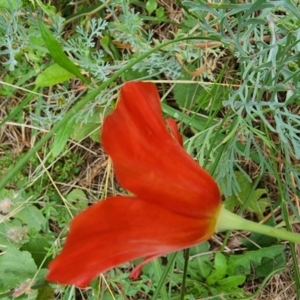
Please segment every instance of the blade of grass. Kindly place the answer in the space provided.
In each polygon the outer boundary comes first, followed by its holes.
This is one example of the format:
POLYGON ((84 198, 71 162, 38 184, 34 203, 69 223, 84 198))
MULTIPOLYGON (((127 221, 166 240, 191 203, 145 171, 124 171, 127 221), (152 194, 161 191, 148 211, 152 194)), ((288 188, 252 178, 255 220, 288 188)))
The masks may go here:
POLYGON ((184 254, 184 258, 185 262, 184 263, 184 267, 182 281, 181 291, 180 300, 184 300, 185 296, 185 291, 186 281, 187 273, 189 258, 190 249, 186 249, 184 254))
POLYGON ((152 300, 157 300, 160 293, 160 291, 166 280, 166 278, 173 264, 177 254, 177 252, 170 254, 168 262, 161 276, 160 281, 159 281, 156 289, 151 299, 152 300))
POLYGON ((20 113, 25 106, 32 100, 35 93, 38 88, 36 86, 33 91, 29 93, 29 95, 19 104, 18 105, 9 115, 0 122, 0 126, 1 126, 7 122, 7 121, 11 120, 20 113))
MULTIPOLYGON (((152 264, 156 281, 159 281, 162 275, 162 270, 159 262, 157 258, 156 260, 153 261, 152 264)), ((164 300, 168 300, 169 299, 168 296, 166 289, 162 287, 160 290, 160 294, 162 299, 164 300)))
POLYGON ((102 3, 95 5, 91 6, 80 11, 67 17, 65 23, 64 21, 64 25, 66 25, 81 17, 90 16, 100 12, 103 9, 109 4, 110 0, 108 0, 104 3, 102 3))
POLYGON ((68 57, 64 52, 61 46, 55 38, 47 27, 41 22, 39 22, 39 26, 41 34, 41 35, 50 54, 54 61, 60 66, 72 74, 81 79, 84 83, 88 84, 89 80, 83 76, 78 68, 68 57))

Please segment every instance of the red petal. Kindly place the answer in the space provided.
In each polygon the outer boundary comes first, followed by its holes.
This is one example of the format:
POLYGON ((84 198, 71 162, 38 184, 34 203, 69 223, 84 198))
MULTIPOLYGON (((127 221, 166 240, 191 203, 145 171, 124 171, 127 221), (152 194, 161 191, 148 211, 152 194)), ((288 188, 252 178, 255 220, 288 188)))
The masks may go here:
POLYGON ((98 203, 90 207, 82 213, 75 217, 71 224, 69 235, 61 253, 49 266, 48 280, 64 284, 74 284, 80 287, 85 287, 93 278, 101 273, 118 265, 137 258, 146 256, 148 260, 174 251, 189 247, 209 238, 213 233, 216 220, 214 214, 204 219, 195 219, 183 216, 136 198, 124 197, 114 197, 98 203))
POLYGON ((162 114, 158 92, 153 83, 129 82, 122 87, 120 99, 114 112, 106 118, 103 127, 102 136, 103 146, 113 160, 116 176, 121 185, 133 193, 138 197, 156 204, 167 209, 190 216, 201 218, 218 211, 221 204, 219 190, 215 182, 210 175, 195 162, 169 133, 165 125, 162 114))

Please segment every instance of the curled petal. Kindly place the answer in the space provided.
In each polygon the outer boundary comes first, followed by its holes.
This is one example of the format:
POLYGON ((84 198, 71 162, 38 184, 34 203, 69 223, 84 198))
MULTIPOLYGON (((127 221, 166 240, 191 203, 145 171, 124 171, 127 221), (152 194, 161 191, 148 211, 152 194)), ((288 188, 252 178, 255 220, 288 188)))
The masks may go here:
POLYGON ((49 268, 48 280, 64 284, 74 284, 79 287, 84 287, 96 276, 105 271, 125 262, 146 256, 148 261, 154 258, 171 252, 189 247, 207 239, 213 234, 217 216, 213 214, 204 219, 195 219, 181 215, 136 198, 118 196, 102 201, 90 207, 82 213, 75 217, 71 224, 69 235, 62 251, 55 260, 50 263, 49 268))
MULTIPOLYGON (((116 176, 120 184, 138 197, 165 208, 185 215, 200 218, 204 217, 212 211, 217 212, 221 204, 219 189, 211 176, 190 157, 168 131, 163 119, 158 92, 153 83, 129 82, 122 87, 119 101, 115 110, 104 122, 102 133, 103 146, 113 160, 116 176)), ((174 124, 170 124, 173 130, 174 124)))

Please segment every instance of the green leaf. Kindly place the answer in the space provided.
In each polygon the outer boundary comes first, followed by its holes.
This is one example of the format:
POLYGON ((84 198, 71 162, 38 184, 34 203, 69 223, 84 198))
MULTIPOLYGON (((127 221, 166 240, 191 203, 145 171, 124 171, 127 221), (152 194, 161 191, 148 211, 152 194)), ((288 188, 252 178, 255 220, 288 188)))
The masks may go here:
POLYGON ((213 270, 210 275, 206 278, 206 282, 208 285, 212 285, 216 283, 218 281, 222 279, 226 276, 227 272, 227 261, 226 257, 222 253, 218 252, 215 254, 213 270))
POLYGON ((27 242, 28 241, 24 239, 24 241, 22 239, 19 244, 8 237, 8 236, 11 230, 18 230, 18 229, 22 230, 22 222, 19 220, 15 218, 13 220, 5 221, 1 223, 0 224, 0 250, 3 251, 5 250, 7 245, 10 244, 12 244, 16 246, 22 244, 22 242, 27 242))
POLYGON ((112 59, 115 60, 114 54, 113 53, 110 49, 111 40, 110 40, 109 36, 105 36, 100 39, 100 43, 103 48, 104 51, 110 56, 111 56, 112 59))
POLYGON ((74 189, 66 196, 66 200, 71 204, 70 206, 71 208, 70 208, 74 215, 87 208, 88 204, 88 200, 85 194, 82 190, 78 189, 74 189), (73 208, 71 207, 76 207, 76 209, 71 209, 73 208))
POLYGON ((253 193, 252 192, 252 186, 248 179, 240 172, 236 171, 235 173, 237 181, 240 187, 240 192, 236 195, 228 196, 224 203, 226 208, 230 211, 233 211, 237 207, 242 206, 247 199, 247 204, 246 211, 256 213, 260 221, 263 217, 263 213, 266 209, 270 202, 267 197, 261 197, 265 194, 267 194, 267 190, 264 188, 255 190, 253 193), (248 197, 252 193, 250 198, 248 197))
POLYGON ((22 210, 18 212, 13 216, 18 219, 19 219, 24 223, 30 228, 34 229, 37 231, 39 231, 45 228, 47 223, 47 220, 42 213, 36 206, 32 205, 24 205, 22 210))
POLYGON ((31 236, 31 239, 20 248, 21 250, 30 252, 37 266, 40 266, 43 262, 43 264, 47 264, 51 259, 50 257, 44 262, 45 257, 46 257, 48 253, 49 252, 45 249, 49 247, 51 239, 48 237, 41 236, 40 234, 38 234, 31 236))
MULTIPOLYGON (((203 107, 207 107, 208 103, 208 99, 207 101, 200 101, 200 100, 205 92, 206 95, 206 92, 202 86, 198 84, 192 84, 194 83, 189 84, 183 83, 179 83, 175 85, 174 90, 174 97, 176 101, 179 106, 186 109, 190 109, 196 104, 200 104, 200 108, 203 107)), ((190 80, 191 76, 187 75, 183 75, 183 80, 190 80)))
POLYGON ((0 291, 5 291, 8 289, 14 288, 22 282, 30 278, 33 278, 36 272, 37 272, 37 268, 33 259, 30 253, 26 251, 20 251, 15 246, 9 245, 6 249, 4 254, 0 256, 0 291))
POLYGON ((43 4, 41 0, 35 0, 35 1, 37 4, 43 11, 46 15, 53 19, 55 19, 56 16, 55 11, 56 11, 55 6, 49 5, 51 4, 45 5, 43 4))
POLYGON ((148 0, 146 3, 146 9, 149 15, 150 15, 156 10, 157 6, 157 1, 155 0, 148 0))
MULTIPOLYGON (((190 257, 193 257, 193 259, 189 261, 187 273, 190 277, 190 278, 198 280, 202 280, 208 277, 212 270, 211 254, 203 254, 209 252, 210 244, 207 242, 201 244, 194 247, 190 248, 190 257)), ((179 252, 176 257, 176 264, 178 268, 179 269, 183 269, 184 265, 184 259, 183 252, 179 252)))
POLYGON ((64 69, 73 74, 77 77, 81 79, 83 82, 88 83, 88 80, 82 75, 80 71, 77 67, 68 57, 64 52, 61 46, 55 38, 47 27, 41 22, 39 22, 39 26, 42 37, 48 50, 54 61, 64 69))
POLYGON ((246 276, 240 275, 233 275, 218 281, 217 284, 217 285, 222 287, 222 291, 227 292, 239 291, 240 288, 238 287, 241 285, 245 282, 246 278, 246 276))
MULTIPOLYGON (((99 142, 100 130, 96 128, 100 128, 102 116, 104 115, 104 111, 103 108, 100 108, 95 111, 94 111, 92 116, 89 118, 87 123, 83 124, 79 124, 75 126, 71 136, 74 140, 78 142, 88 136, 93 140, 97 142, 99 142)), ((107 110, 106 113, 110 113, 110 110, 107 110)))
POLYGON ((165 11, 163 7, 158 7, 160 8, 156 9, 156 18, 159 19, 165 18, 164 17, 165 15, 165 11))
POLYGON ((36 86, 41 87, 46 87, 54 85, 68 80, 72 78, 74 75, 63 68, 59 65, 55 63, 47 68, 41 73, 38 75, 35 82, 36 86))
POLYGON ((102 123, 101 120, 102 120, 104 115, 111 113, 112 109, 110 108, 105 108, 101 107, 94 111, 92 116, 89 118, 87 123, 83 124, 79 124, 79 125, 74 127, 74 132, 73 132, 71 137, 77 142, 89 136, 92 140, 96 142, 100 142, 100 128, 102 123))
POLYGON ((54 139, 54 141, 51 148, 53 157, 57 157, 64 149, 67 143, 67 142, 74 130, 74 126, 75 122, 72 118, 66 125, 66 126, 60 128, 57 133, 54 139))
POLYGON ((273 272, 278 269, 282 271, 282 267, 286 266, 286 259, 285 252, 280 252, 279 254, 272 258, 266 258, 268 257, 263 258, 260 264, 261 265, 255 265, 253 266, 255 270, 255 278, 264 278, 268 276, 271 272, 273 272))
MULTIPOLYGON (((251 233, 251 234, 249 237, 241 239, 242 244, 249 250, 255 250, 258 248, 262 248, 270 246, 273 244, 277 243, 278 239, 274 237, 269 236, 258 233, 251 233)), ((272 222, 267 222, 266 225, 275 226, 272 222)))
POLYGON ((250 270, 251 270, 254 263, 257 266, 262 264, 262 259, 265 258, 273 259, 275 269, 276 267, 276 262, 274 259, 276 256, 284 254, 285 249, 285 245, 276 245, 270 247, 264 248, 254 251, 248 251, 243 254, 239 255, 233 255, 229 257, 228 262, 228 274, 235 275, 245 275, 250 274, 250 270))

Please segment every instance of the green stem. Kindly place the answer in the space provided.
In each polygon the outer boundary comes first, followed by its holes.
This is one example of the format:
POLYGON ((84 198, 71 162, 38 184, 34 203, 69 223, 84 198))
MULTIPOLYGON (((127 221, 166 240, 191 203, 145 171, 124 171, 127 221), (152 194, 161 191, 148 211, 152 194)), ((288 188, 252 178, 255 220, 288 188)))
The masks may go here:
POLYGON ((186 249, 184 253, 185 265, 184 263, 184 268, 183 272, 184 271, 182 279, 182 283, 181 292, 180 300, 184 300, 185 295, 186 283, 187 272, 189 260, 190 249, 186 249))
POLYGON ((229 230, 242 230, 254 232, 274 237, 284 240, 286 240, 300 244, 300 235, 292 232, 280 229, 265 225, 253 222, 245 219, 225 209, 224 205, 221 209, 217 223, 216 228, 216 232, 224 231, 229 230))

